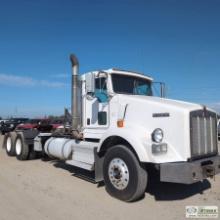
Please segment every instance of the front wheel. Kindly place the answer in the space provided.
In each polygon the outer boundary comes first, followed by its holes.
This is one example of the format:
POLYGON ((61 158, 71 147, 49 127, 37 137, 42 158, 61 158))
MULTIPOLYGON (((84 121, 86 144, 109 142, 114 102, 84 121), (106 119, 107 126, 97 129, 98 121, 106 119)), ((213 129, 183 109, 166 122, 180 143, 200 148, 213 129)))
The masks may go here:
POLYGON ((112 196, 121 200, 129 202, 134 201, 138 199, 144 195, 146 189, 147 183, 147 173, 145 169, 141 166, 138 160, 134 154, 130 149, 123 145, 116 145, 108 150, 106 154, 104 159, 103 170, 104 180, 107 192, 112 196))

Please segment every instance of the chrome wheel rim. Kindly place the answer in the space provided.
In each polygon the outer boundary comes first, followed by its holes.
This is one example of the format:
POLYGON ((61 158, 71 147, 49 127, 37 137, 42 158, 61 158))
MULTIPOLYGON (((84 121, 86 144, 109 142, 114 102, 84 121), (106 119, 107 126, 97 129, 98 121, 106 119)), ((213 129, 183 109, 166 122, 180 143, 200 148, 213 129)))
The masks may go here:
POLYGON ((12 142, 11 137, 8 137, 6 143, 6 148, 8 152, 10 152, 12 147, 12 142))
POLYGON ((19 155, 21 154, 22 148, 22 144, 20 139, 17 139, 15 147, 16 149, 16 154, 19 155))
POLYGON ((124 190, 127 186, 129 182, 129 172, 128 168, 126 164, 122 159, 118 158, 113 158, 109 165, 108 173, 110 181, 113 186, 119 190, 124 190))

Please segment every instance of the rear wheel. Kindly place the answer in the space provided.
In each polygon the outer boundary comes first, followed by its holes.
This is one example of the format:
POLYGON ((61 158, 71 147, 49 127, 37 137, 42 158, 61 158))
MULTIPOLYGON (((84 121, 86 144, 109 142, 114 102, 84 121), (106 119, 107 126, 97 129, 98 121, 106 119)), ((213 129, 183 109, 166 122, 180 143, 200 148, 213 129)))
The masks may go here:
POLYGON ((18 160, 27 160, 29 155, 29 146, 26 144, 22 135, 18 134, 18 135, 15 142, 15 148, 16 156, 18 160))
POLYGON ((10 132, 6 134, 5 133, 4 147, 6 150, 6 154, 7 152, 8 156, 15 156, 15 145, 16 133, 14 132, 10 132))
POLYGON ((141 166, 138 160, 132 151, 125 146, 121 145, 116 145, 108 150, 105 156, 103 168, 104 173, 104 180, 107 192, 112 196, 121 200, 129 202, 134 201, 138 199, 144 195, 146 189, 147 183, 147 173, 145 169, 141 166))

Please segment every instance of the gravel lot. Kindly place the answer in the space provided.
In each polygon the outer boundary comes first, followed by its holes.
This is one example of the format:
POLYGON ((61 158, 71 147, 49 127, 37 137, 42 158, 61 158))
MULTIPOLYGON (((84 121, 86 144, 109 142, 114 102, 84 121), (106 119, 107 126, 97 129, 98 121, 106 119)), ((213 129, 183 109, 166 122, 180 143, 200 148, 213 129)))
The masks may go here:
MULTIPOLYGON (((74 168, 55 161, 43 161, 40 159, 22 162, 13 157, 6 156, 5 150, 0 147, 0 220, 38 220, 51 219, 55 220, 84 219, 116 219, 114 220, 123 219, 159 219, 168 220, 173 219, 177 220, 185 219, 185 205, 216 205, 220 208, 220 176, 217 176, 215 180, 206 180, 202 182, 187 186, 185 185, 155 182, 149 185, 144 198, 137 202, 133 203, 127 203, 119 201, 109 196, 105 191, 105 186, 98 187, 97 185, 74 176, 74 168)), ((1 142, 3 137, 0 137, 1 142)))

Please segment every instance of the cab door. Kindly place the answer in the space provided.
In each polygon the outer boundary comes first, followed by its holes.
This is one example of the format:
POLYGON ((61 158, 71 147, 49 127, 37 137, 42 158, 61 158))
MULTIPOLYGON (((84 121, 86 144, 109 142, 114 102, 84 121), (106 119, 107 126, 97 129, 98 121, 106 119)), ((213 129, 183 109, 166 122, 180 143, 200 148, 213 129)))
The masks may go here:
POLYGON ((107 79, 105 76, 95 77, 95 87, 94 94, 91 95, 93 96, 87 96, 85 103, 85 128, 96 129, 106 129, 109 125, 109 101, 107 91, 108 91, 107 84, 107 79))

